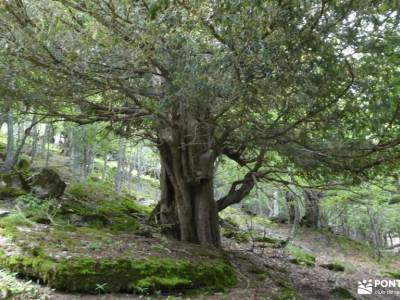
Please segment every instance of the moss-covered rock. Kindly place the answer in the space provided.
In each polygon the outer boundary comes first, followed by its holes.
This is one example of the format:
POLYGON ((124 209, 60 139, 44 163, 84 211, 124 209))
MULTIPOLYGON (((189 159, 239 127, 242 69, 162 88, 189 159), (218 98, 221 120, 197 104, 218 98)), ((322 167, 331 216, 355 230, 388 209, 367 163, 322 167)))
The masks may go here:
POLYGON ((57 198, 63 195, 65 190, 66 186, 65 182, 61 180, 61 179, 57 172, 49 168, 43 168, 41 171, 33 175, 29 179, 30 191, 38 197, 43 199, 48 198, 57 198))
POLYGON ((28 178, 31 174, 31 170, 30 161, 29 157, 22 155, 19 159, 16 166, 16 170, 21 173, 24 178, 28 178))
POLYGON ((230 239, 234 239, 236 242, 241 243, 248 243, 250 240, 250 235, 249 233, 238 230, 230 229, 224 229, 223 232, 223 236, 230 239))
POLYGON ((151 208, 138 204, 135 198, 129 196, 116 194, 110 186, 103 182, 89 181, 73 183, 67 187, 66 194, 70 198, 67 202, 63 203, 61 213, 70 220, 72 224, 97 228, 105 227, 118 231, 135 231, 139 229, 140 221, 147 218, 151 210, 151 208))
POLYGON ((257 242, 265 243, 276 244, 280 242, 282 240, 278 239, 277 239, 265 236, 258 236, 260 237, 256 237, 255 240, 257 242))
POLYGON ((341 272, 345 270, 344 266, 336 262, 332 262, 332 263, 321 264, 320 266, 323 268, 333 271, 337 272, 341 272))
POLYGON ((0 178, 2 182, 3 186, 14 188, 16 188, 28 191, 29 190, 29 186, 27 185, 26 180, 22 173, 21 173, 17 171, 11 171, 13 172, 9 172, 1 174, 0 173, 0 178))
POLYGON ((315 256, 308 252, 303 250, 300 248, 292 244, 288 244, 287 248, 291 256, 290 261, 294 264, 312 267, 316 266, 315 265, 315 256))
POLYGON ((211 260, 203 262, 192 262, 188 260, 153 257, 140 260, 118 259, 99 259, 83 258, 62 259, 58 261, 53 258, 47 257, 41 252, 35 252, 37 256, 31 255, 8 255, 0 250, 0 267, 7 268, 23 276, 41 281, 51 287, 61 291, 96 293, 100 284, 106 292, 125 292, 148 293, 156 291, 165 291, 201 288, 218 291, 224 290, 235 284, 235 277, 232 268, 221 260, 211 260))

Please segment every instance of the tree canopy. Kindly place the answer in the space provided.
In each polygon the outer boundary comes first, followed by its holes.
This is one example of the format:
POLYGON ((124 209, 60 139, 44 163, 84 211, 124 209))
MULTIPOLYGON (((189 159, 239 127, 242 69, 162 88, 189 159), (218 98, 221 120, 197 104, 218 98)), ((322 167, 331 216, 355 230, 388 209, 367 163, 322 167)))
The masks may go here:
POLYGON ((20 100, 40 114, 83 124, 105 121, 118 133, 127 137, 138 136, 152 141, 159 148, 164 172, 161 219, 178 219, 178 236, 184 240, 219 245, 216 230, 216 211, 238 202, 248 195, 257 180, 277 181, 286 184, 306 181, 315 185, 361 179, 398 168, 400 141, 400 84, 399 79, 400 41, 397 10, 392 1, 357 0, 351 1, 260 1, 248 0, 226 1, 185 1, 65 0, 13 1, 2 1, 0 8, 1 82, 4 100, 13 101, 20 100), (249 170, 242 179, 234 182, 228 194, 215 201, 212 190, 215 161, 224 155, 249 170))

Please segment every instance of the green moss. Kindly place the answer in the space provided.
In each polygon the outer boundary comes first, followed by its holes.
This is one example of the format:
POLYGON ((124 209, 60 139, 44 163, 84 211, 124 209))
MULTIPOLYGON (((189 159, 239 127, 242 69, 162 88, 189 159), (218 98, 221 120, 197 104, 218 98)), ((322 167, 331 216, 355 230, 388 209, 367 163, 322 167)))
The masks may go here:
POLYGON ((68 215, 76 215, 81 216, 85 225, 97 228, 107 227, 113 230, 120 231, 136 231, 139 227, 139 221, 149 215, 151 208, 144 206, 138 204, 135 199, 130 197, 117 195, 112 189, 112 187, 103 182, 87 181, 86 182, 74 183, 67 188, 67 194, 71 194, 72 200, 63 205, 62 213, 68 217, 68 215))
POLYGON ((345 288, 341 287, 337 287, 331 291, 331 293, 334 299, 356 299, 350 291, 349 291, 345 288))
POLYGON ((320 265, 321 267, 332 271, 339 272, 343 271, 345 270, 344 266, 343 266, 340 264, 336 262, 331 263, 323 264, 320 265))
POLYGON ((307 266, 314 267, 315 265, 315 258, 311 253, 307 252, 292 244, 288 244, 287 248, 292 257, 290 260, 294 264, 307 266))
POLYGON ((257 242, 267 243, 276 244, 280 242, 281 240, 269 237, 256 237, 255 240, 257 242))
POLYGON ((292 284, 288 278, 282 275, 275 279, 276 283, 280 288, 278 292, 273 298, 275 300, 293 300, 297 299, 297 294, 292 284))
POLYGON ((30 161, 29 157, 25 156, 21 156, 16 166, 16 168, 21 175, 25 178, 28 178, 31 174, 30 165, 30 161))
POLYGON ((278 293, 274 298, 276 300, 296 300, 297 298, 296 292, 295 290, 291 288, 284 287, 280 289, 278 293))
POLYGON ((14 238, 16 233, 16 227, 19 226, 30 226, 31 224, 19 214, 11 214, 5 217, 1 218, 0 219, 0 226, 2 233, 9 237, 14 238))
POLYGON ((268 271, 263 267, 260 267, 255 265, 251 265, 248 269, 248 272, 251 273, 255 274, 256 280, 261 281, 265 280, 269 275, 268 271))
POLYGON ((224 228, 239 229, 239 227, 240 227, 238 223, 234 221, 231 217, 225 217, 227 218, 221 219, 221 226, 224 228))
POLYGON ((400 271, 396 272, 389 271, 391 272, 386 272, 382 275, 384 276, 388 276, 394 279, 396 279, 400 280, 400 271))
POLYGON ((136 283, 131 285, 131 289, 135 291, 139 294, 146 294, 153 293, 156 291, 173 291, 175 292, 184 290, 192 287, 192 281, 182 278, 176 277, 164 278, 156 276, 152 276, 138 281, 136 283))
POLYGON ((236 283, 233 269, 221 260, 210 260, 206 262, 192 262, 185 260, 162 258, 153 258, 145 260, 111 259, 104 259, 98 260, 87 258, 75 258, 57 261, 52 258, 46 257, 39 251, 35 255, 20 255, 8 256, 0 250, 0 267, 7 268, 26 277, 38 280, 60 291, 96 293, 98 285, 102 285, 107 292, 139 292, 168 291, 179 289, 205 288, 215 291, 225 290, 236 283))
POLYGON ((18 188, 10 187, 1 187, 0 190, 0 199, 5 199, 16 198, 23 195, 27 194, 27 192, 22 189, 18 188))
POLYGON ((224 229, 223 232, 223 236, 230 239, 234 239, 236 242, 241 243, 246 243, 250 241, 250 234, 246 232, 241 231, 232 229, 224 229))

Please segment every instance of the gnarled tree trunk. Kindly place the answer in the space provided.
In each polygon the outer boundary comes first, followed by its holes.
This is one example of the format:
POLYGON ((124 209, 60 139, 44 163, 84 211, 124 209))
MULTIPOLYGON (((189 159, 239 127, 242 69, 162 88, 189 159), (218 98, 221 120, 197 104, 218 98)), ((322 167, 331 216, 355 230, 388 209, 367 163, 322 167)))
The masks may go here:
POLYGON ((302 224, 315 229, 319 228, 320 211, 319 207, 319 203, 322 197, 322 192, 316 190, 306 189, 305 191, 304 189, 305 210, 305 214, 301 222, 302 224))
POLYGON ((178 126, 163 123, 159 131, 159 148, 162 166, 161 179, 161 186, 162 192, 160 206, 160 218, 163 234, 180 239, 179 240, 220 247, 220 241, 217 206, 214 199, 213 180, 215 157, 212 140, 212 129, 208 124, 197 121, 190 114, 182 116, 178 126))

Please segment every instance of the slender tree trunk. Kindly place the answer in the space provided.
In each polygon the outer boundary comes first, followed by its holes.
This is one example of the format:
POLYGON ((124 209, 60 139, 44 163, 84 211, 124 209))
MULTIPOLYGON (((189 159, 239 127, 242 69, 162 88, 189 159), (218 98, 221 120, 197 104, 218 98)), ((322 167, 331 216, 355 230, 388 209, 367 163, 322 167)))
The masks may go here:
POLYGON ((124 178, 125 165, 126 161, 126 142, 125 138, 121 138, 119 144, 118 160, 117 167, 117 173, 115 177, 115 191, 119 194, 122 190, 124 178))
POLYGON ((141 190, 142 188, 141 180, 142 170, 143 169, 142 164, 142 148, 140 144, 140 142, 136 147, 136 160, 137 184, 138 189, 141 190))
POLYGON ((51 125, 50 124, 46 124, 44 137, 43 138, 43 147, 42 149, 44 154, 45 160, 45 166, 47 167, 49 166, 50 154, 50 147, 51 141, 53 137, 53 129, 51 125))
POLYGON ((38 126, 34 126, 32 136, 31 153, 31 161, 30 159, 31 164, 33 163, 37 153, 38 144, 39 134, 39 130, 38 126))
POLYGON ((102 180, 105 181, 107 177, 108 165, 108 154, 106 151, 103 155, 103 161, 102 176, 102 180))
POLYGON ((77 131, 79 129, 74 128, 71 134, 71 148, 72 168, 72 173, 73 173, 76 180, 79 180, 81 177, 81 148, 80 148, 78 136, 77 131))
POLYGON ((294 223, 295 215, 295 197, 291 192, 287 191, 285 195, 288 211, 288 222, 289 224, 293 224, 294 223))
POLYGON ((7 139, 6 156, 4 164, 4 169, 7 170, 11 169, 14 159, 14 122, 11 109, 12 108, 8 107, 6 108, 7 122, 6 120, 7 126, 7 139))
POLYGON ((25 123, 23 118, 20 117, 19 123, 18 121, 16 128, 17 126, 17 138, 16 145, 19 145, 24 134, 24 127, 25 123))

